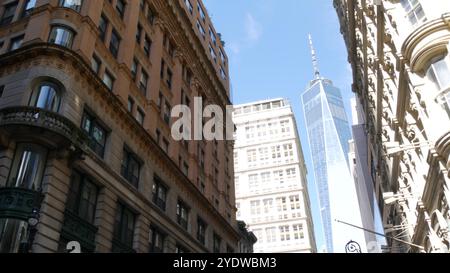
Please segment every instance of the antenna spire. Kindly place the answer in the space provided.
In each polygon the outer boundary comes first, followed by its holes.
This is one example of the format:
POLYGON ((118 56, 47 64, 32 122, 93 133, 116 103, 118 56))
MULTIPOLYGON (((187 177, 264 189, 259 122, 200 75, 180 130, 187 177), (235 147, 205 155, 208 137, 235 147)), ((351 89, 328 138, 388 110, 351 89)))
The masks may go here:
POLYGON ((316 52, 314 47, 312 37, 310 33, 309 35, 309 42, 311 50, 312 60, 313 67, 316 80, 320 78, 320 72, 318 66, 318 62, 316 52))

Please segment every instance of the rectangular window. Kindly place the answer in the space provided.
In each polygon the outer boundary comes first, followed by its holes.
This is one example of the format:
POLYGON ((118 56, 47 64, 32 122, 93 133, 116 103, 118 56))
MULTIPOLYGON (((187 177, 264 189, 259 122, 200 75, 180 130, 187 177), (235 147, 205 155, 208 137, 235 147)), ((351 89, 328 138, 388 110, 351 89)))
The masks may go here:
POLYGON ((128 99, 127 110, 131 113, 133 112, 134 104, 134 100, 130 97, 128 97, 128 99))
POLYGON ((221 240, 220 236, 218 236, 215 232, 213 235, 213 252, 216 253, 220 253, 221 251, 221 240))
POLYGON ((136 188, 138 187, 140 171, 141 164, 139 159, 137 158, 135 154, 131 152, 126 148, 124 148, 123 151, 123 156, 121 168, 121 175, 136 188))
POLYGON ((139 108, 138 108, 136 116, 136 119, 141 126, 143 126, 144 125, 145 115, 143 110, 139 108))
POLYGON ((27 0, 24 6, 22 14, 22 17, 27 17, 35 7, 36 5, 36 0, 27 0))
POLYGON ((168 154, 169 152, 169 141, 165 138, 163 138, 163 143, 162 147, 164 151, 168 154))
POLYGON ((136 40, 137 44, 140 44, 141 39, 143 30, 143 27, 139 24, 138 23, 136 35, 136 40))
POLYGON ((109 71, 106 70, 103 77, 103 82, 107 87, 111 92, 113 90, 114 82, 115 81, 114 78, 109 71))
POLYGON ((205 222, 200 218, 198 218, 197 221, 197 240, 203 244, 204 246, 206 242, 206 230, 207 226, 205 222))
POLYGON ((4 10, 2 16, 0 20, 0 26, 6 25, 12 22, 14 18, 15 13, 18 5, 18 1, 15 1, 4 6, 4 10))
POLYGON ((304 235, 303 226, 302 224, 295 224, 293 225, 293 229, 294 239, 296 240, 300 240, 304 239, 304 235))
POLYGON ((147 94, 148 79, 149 77, 147 73, 143 70, 141 70, 140 85, 139 84, 140 90, 144 96, 147 94))
POLYGON ((149 251, 152 253, 164 253, 165 236, 159 229, 155 227, 151 227, 149 236, 150 244, 149 251))
POLYGON ((120 44, 121 39, 118 33, 114 28, 111 34, 111 37, 109 49, 112 55, 116 58, 117 58, 120 44))
POLYGON ((66 209, 88 223, 93 224, 95 219, 96 204, 97 200, 98 192, 98 188, 91 180, 80 173, 76 171, 74 171, 71 178, 71 184, 67 199, 66 205, 66 209))
POLYGON ((173 74, 172 72, 168 67, 167 72, 167 78, 166 82, 170 90, 172 87, 172 80, 173 74))
POLYGON ((199 31, 203 38, 204 40, 206 36, 206 35, 205 31, 203 27, 199 21, 197 19, 197 27, 199 31))
POLYGON ((205 13, 202 7, 201 6, 200 2, 197 2, 197 8, 200 15, 200 17, 203 21, 204 23, 206 19, 205 13))
POLYGON ((21 47, 24 37, 24 35, 22 35, 11 39, 10 45, 9 47, 9 51, 12 51, 17 49, 21 47))
POLYGON ((91 60, 91 67, 93 71, 97 74, 99 73, 101 65, 101 60, 95 55, 94 55, 91 60))
POLYGON ((116 5, 116 10, 119 14, 122 19, 124 18, 125 11, 126 7, 126 2, 123 0, 117 0, 116 5))
POLYGON ((214 32, 210 27, 209 30, 210 37, 214 45, 216 46, 217 42, 216 44, 216 37, 214 32))
POLYGON ((151 8, 148 9, 147 19, 150 24, 153 25, 155 21, 156 15, 155 11, 151 8))
POLYGON ((290 228, 287 224, 286 226, 281 226, 279 227, 280 233, 280 240, 283 241, 289 241, 290 239, 290 228))
POLYGON ((170 125, 170 117, 171 107, 169 103, 167 101, 164 105, 163 116, 163 118, 166 124, 170 125))
POLYGON ((271 243, 276 242, 276 228, 274 227, 269 227, 271 228, 266 228, 265 233, 266 231, 267 243, 271 243))
POLYGON ((167 188, 159 177, 155 176, 152 191, 152 199, 153 203, 157 205, 158 207, 164 211, 165 211, 166 207, 167 192, 167 188))
POLYGON ((102 41, 104 41, 106 37, 106 33, 108 24, 108 20, 104 14, 102 14, 102 15, 99 22, 99 28, 98 26, 99 32, 99 36, 102 41))
POLYGON ((135 80, 137 75, 138 65, 139 64, 136 58, 134 58, 131 66, 131 72, 133 80, 135 80))
POLYGON ((135 225, 135 220, 136 216, 128 207, 121 203, 118 203, 115 220, 114 229, 113 248, 113 252, 123 252, 124 247, 131 250, 133 246, 134 231, 135 225))
POLYGON ((151 51, 151 49, 152 41, 146 36, 144 40, 144 51, 147 56, 150 57, 151 51))
POLYGON ((185 0, 185 4, 188 9, 191 15, 192 13, 193 15, 193 7, 190 1, 191 0, 185 0))
POLYGON ((186 230, 188 229, 188 222, 189 210, 185 203, 179 200, 177 204, 177 223, 186 230))
POLYGON ((82 120, 82 129, 88 134, 89 138, 89 146, 99 157, 103 158, 105 150, 106 143, 107 131, 94 116, 86 112, 84 112, 82 120))

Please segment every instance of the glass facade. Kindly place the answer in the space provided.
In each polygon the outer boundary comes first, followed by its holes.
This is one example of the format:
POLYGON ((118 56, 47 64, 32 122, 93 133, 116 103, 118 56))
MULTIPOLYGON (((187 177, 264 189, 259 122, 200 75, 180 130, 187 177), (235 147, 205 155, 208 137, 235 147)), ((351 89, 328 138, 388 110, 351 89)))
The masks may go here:
POLYGON ((348 159, 349 145, 348 141, 352 138, 340 90, 333 86, 331 81, 321 78, 314 79, 302 97, 308 135, 313 164, 314 173, 319 199, 322 221, 325 237, 327 252, 341 252, 335 247, 336 243, 340 245, 351 239, 334 238, 341 237, 342 232, 336 230, 336 220, 346 220, 353 223, 360 223, 361 221, 354 184, 350 174, 348 159), (352 212, 355 217, 349 216, 352 212))

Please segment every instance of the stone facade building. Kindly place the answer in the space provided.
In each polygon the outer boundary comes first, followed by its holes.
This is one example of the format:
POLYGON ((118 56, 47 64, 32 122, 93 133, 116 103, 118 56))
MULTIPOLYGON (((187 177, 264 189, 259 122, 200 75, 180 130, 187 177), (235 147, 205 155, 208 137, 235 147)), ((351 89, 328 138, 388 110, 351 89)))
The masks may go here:
POLYGON ((449 54, 450 28, 450 2, 446 0, 333 0, 339 17, 353 72, 353 89, 361 105, 368 141, 368 165, 373 182, 386 233, 406 242, 387 240, 392 252, 448 252, 450 241, 448 235, 450 220, 449 208, 450 131, 449 107, 450 99, 450 58, 449 54))
POLYGON ((234 149, 235 178, 237 218, 246 222, 250 231, 258 238, 254 248, 254 253, 311 253, 316 252, 316 244, 306 177, 306 166, 294 114, 288 101, 280 98, 249 103, 234 106, 233 119, 236 126, 236 141, 234 149))
POLYGON ((203 104, 215 104, 225 108, 230 102, 228 62, 220 36, 215 30, 201 0, 0 0, 0 252, 50 252, 65 251, 68 242, 77 241, 84 252, 237 252, 240 237, 236 220, 233 175, 232 141, 173 141, 170 125, 175 121, 170 114, 172 106, 183 104, 193 108, 194 97, 203 97, 203 104))

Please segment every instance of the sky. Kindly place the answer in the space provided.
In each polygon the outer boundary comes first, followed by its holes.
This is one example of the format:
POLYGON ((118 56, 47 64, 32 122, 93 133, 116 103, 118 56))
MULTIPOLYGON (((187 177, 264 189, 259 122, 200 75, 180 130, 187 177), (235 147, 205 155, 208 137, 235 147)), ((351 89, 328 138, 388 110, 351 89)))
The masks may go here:
POLYGON ((321 75, 333 81, 335 86, 340 88, 346 105, 347 115, 351 121, 350 98, 354 96, 351 91, 352 76, 350 66, 347 61, 347 53, 340 29, 338 19, 331 0, 203 0, 217 32, 222 33, 222 38, 225 42, 225 48, 229 61, 233 104, 240 104, 264 99, 284 97, 290 101, 295 115, 308 171, 308 188, 311 202, 316 241, 318 251, 324 248, 325 243, 320 216, 319 206, 313 172, 312 161, 308 143, 300 97, 314 76, 308 38, 308 34, 312 35, 318 58, 321 75))

